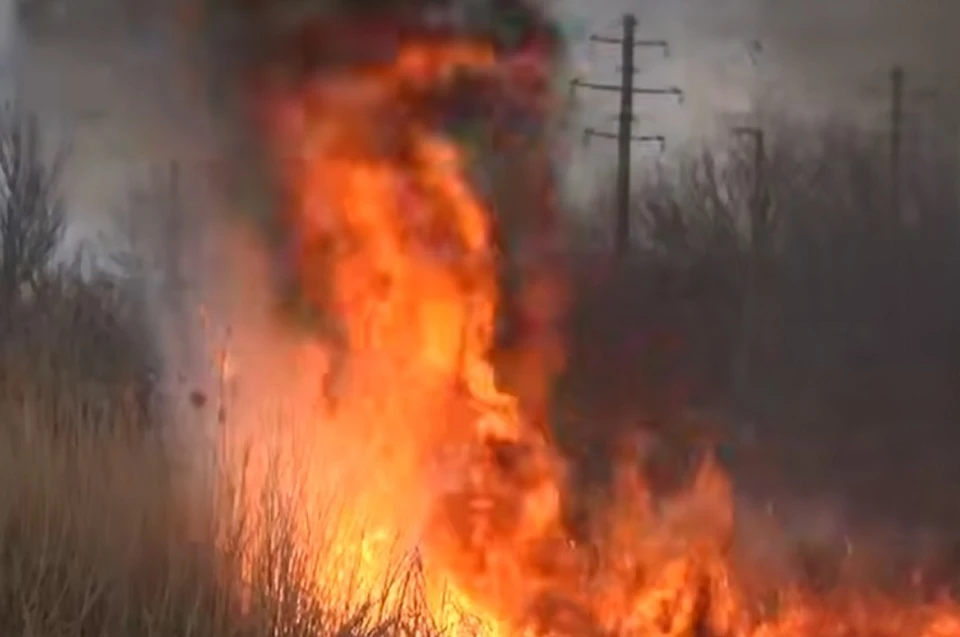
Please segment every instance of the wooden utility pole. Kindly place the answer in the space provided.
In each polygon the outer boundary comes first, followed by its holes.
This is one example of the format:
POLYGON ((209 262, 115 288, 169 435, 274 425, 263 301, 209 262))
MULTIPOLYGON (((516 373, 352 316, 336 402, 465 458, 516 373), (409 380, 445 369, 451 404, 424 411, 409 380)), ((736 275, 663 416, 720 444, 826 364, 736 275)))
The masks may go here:
POLYGON ((665 56, 669 52, 669 44, 663 40, 636 40, 637 19, 633 14, 626 14, 623 19, 623 32, 620 38, 590 36, 593 42, 621 45, 621 80, 619 84, 597 84, 576 79, 572 83, 572 87, 620 93, 620 110, 618 116, 618 130, 616 134, 599 132, 593 129, 586 129, 586 137, 616 138, 618 145, 617 174, 617 204, 614 228, 614 247, 616 256, 621 259, 629 252, 630 241, 631 144, 636 141, 648 142, 653 141, 664 147, 666 139, 660 135, 633 136, 634 115, 633 110, 633 95, 672 95, 682 100, 683 93, 678 87, 647 88, 634 86, 635 65, 634 54, 637 47, 655 47, 663 50, 665 56))

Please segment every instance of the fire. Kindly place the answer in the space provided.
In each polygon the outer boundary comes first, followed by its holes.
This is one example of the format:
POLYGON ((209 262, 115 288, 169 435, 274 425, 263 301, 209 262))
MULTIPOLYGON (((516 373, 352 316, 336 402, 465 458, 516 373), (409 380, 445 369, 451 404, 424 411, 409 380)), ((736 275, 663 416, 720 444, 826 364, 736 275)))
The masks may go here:
MULTIPOLYGON (((592 502, 585 524, 569 519, 573 496, 563 456, 517 398, 499 389, 491 355, 498 302, 498 266, 489 210, 470 184, 464 151, 444 129, 448 98, 459 96, 462 82, 502 80, 509 61, 483 40, 447 36, 402 39, 389 58, 347 68, 320 69, 303 80, 268 92, 267 133, 287 201, 284 221, 294 230, 297 271, 304 300, 322 313, 330 343, 306 357, 321 405, 316 418, 300 424, 302 439, 336 448, 323 456, 355 460, 359 475, 344 475, 348 503, 368 531, 342 530, 330 541, 335 554, 357 567, 359 581, 372 588, 389 570, 392 543, 407 537, 419 552, 435 612, 443 620, 447 603, 479 618, 487 634, 503 636, 620 635, 691 637, 949 637, 960 635, 960 609, 951 601, 902 605, 888 597, 847 592, 816 595, 798 585, 770 587, 746 577, 738 560, 732 489, 718 465, 706 460, 686 493, 664 502, 646 487, 635 454, 625 454, 610 496, 592 502)), ((317 574, 327 588, 348 585, 330 574, 317 574)))

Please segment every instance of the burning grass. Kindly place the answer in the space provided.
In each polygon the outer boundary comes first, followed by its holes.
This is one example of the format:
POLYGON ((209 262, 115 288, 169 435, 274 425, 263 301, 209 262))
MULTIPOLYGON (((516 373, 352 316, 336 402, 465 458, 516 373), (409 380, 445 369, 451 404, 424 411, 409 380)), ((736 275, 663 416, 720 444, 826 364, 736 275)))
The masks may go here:
MULTIPOLYGON (((1 627, 10 635, 251 635, 480 634, 495 637, 633 636, 680 637, 954 637, 960 633, 960 609, 954 599, 915 587, 886 589, 874 577, 847 577, 848 555, 805 555, 745 515, 727 473, 709 454, 698 455, 668 493, 649 480, 650 441, 618 435, 607 481, 596 492, 581 488, 571 459, 553 437, 551 390, 560 364, 558 328, 563 302, 551 268, 524 270, 516 309, 523 324, 508 390, 494 362, 495 330, 503 299, 494 212, 470 183, 463 145, 450 130, 461 102, 493 101, 531 70, 543 80, 536 47, 517 57, 485 40, 448 29, 400 29, 386 57, 333 67, 310 65, 291 77, 282 66, 258 85, 264 138, 282 195, 275 213, 287 231, 300 297, 332 325, 328 333, 295 334, 292 347, 277 334, 253 334, 265 355, 240 358, 238 374, 252 380, 242 398, 261 399, 278 390, 296 409, 273 421, 235 404, 218 413, 214 445, 180 419, 160 427, 139 427, 143 404, 89 397, 75 401, 90 363, 82 358, 67 381, 50 382, 61 371, 56 364, 34 369, 19 386, 17 364, 5 359, 2 478, 0 490, 1 627), (763 556, 762 539, 782 549, 763 556), (51 417, 70 428, 44 426, 51 417)), ((532 81, 523 97, 539 97, 547 82, 532 81)), ((279 321, 284 337, 292 336, 290 321, 279 321)), ((194 409, 207 403, 193 394, 194 409)))
MULTIPOLYGON (((539 635, 816 636, 953 637, 960 628, 951 600, 884 594, 834 583, 800 583, 794 563, 765 581, 741 579, 771 565, 744 561, 755 547, 740 542, 783 542, 779 535, 741 517, 752 537, 733 527, 729 486, 718 467, 706 466, 688 492, 657 503, 626 462, 615 479, 615 500, 596 499, 595 527, 575 547, 567 526, 543 517, 540 527, 521 527, 506 514, 529 489, 494 456, 487 479, 473 496, 490 498, 501 514, 457 518, 477 532, 484 516, 493 524, 477 545, 448 554, 440 564, 469 579, 472 597, 455 588, 439 594, 431 586, 431 563, 396 537, 386 537, 363 519, 365 491, 309 481, 318 473, 296 464, 290 450, 261 435, 257 449, 237 443, 238 456, 189 453, 153 430, 93 427, 78 408, 69 437, 43 427, 24 430, 25 413, 8 410, 0 434, 0 629, 8 635, 171 635, 200 637, 282 635, 539 635), (485 598, 528 622, 530 632, 491 631, 489 607, 476 604, 485 598), (486 555, 490 576, 484 580, 473 557, 486 555), (599 633, 600 621, 620 622, 599 633)), ((478 501, 460 495, 441 507, 445 516, 478 501)), ((269 423, 285 432, 297 429, 294 422, 269 423)), ((298 443, 298 458, 320 457, 298 443)))
MULTIPOLYGON (((287 205, 280 211, 297 241, 296 263, 306 301, 330 312, 339 324, 342 339, 327 347, 345 352, 340 393, 322 397, 319 417, 299 423, 294 439, 322 436, 372 447, 375 463, 366 465, 369 484, 361 485, 350 505, 373 516, 375 530, 387 538, 402 536, 415 521, 427 589, 450 587, 456 599, 484 620, 494 636, 639 635, 734 637, 939 637, 957 631, 960 615, 952 601, 902 600, 870 585, 859 587, 843 582, 820 591, 790 577, 760 586, 749 579, 766 566, 746 563, 737 536, 734 492, 724 471, 708 458, 695 467, 692 480, 668 498, 650 487, 636 453, 617 461, 612 494, 586 504, 586 519, 578 530, 566 519, 580 496, 571 486, 570 463, 549 435, 548 400, 530 400, 523 389, 549 386, 556 369, 548 354, 559 313, 551 294, 529 309, 526 343, 535 353, 515 395, 498 386, 491 354, 500 293, 492 214, 467 180, 462 149, 432 123, 435 96, 461 95, 465 84, 450 81, 465 73, 487 78, 509 65, 490 47, 454 36, 401 42, 392 60, 328 75, 320 73, 295 86, 268 91, 267 130, 287 205)), ((359 547, 365 568, 376 574, 379 557, 366 564, 362 541, 348 535, 345 545, 359 547)), ((307 377, 321 378, 333 371, 326 365, 307 377)), ((312 540, 305 535, 304 550, 313 553, 312 540)))
MULTIPOLYGON (((350 567, 321 552, 303 553, 303 537, 290 532, 300 512, 287 493, 277 490, 261 491, 257 511, 237 509, 243 486, 219 471, 217 483, 202 490, 167 444, 150 434, 117 431, 95 433, 79 412, 74 419, 77 435, 57 436, 42 428, 27 437, 16 422, 4 422, 0 455, 0 630, 4 635, 65 635, 248 636, 277 635, 301 636, 429 635, 434 626, 417 601, 421 592, 413 563, 400 563, 388 585, 402 591, 403 604, 390 606, 382 596, 344 595, 350 590, 319 591, 312 576, 317 570, 339 568, 341 577, 350 577, 350 567), (260 522, 253 529, 248 520, 255 515, 260 522), (256 560, 246 559, 257 545, 256 560)), ((344 520, 315 519, 316 528, 337 529, 344 520)))

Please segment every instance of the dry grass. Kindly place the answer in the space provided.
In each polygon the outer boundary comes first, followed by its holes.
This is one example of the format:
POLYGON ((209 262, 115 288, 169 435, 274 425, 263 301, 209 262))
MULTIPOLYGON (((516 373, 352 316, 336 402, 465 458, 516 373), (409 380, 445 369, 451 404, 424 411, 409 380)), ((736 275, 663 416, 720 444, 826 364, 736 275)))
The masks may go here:
POLYGON ((354 599, 347 605, 341 596, 327 596, 311 584, 310 575, 326 565, 302 551, 293 531, 294 504, 277 490, 268 490, 255 514, 265 522, 252 529, 247 512, 234 504, 242 500, 239 482, 201 485, 155 431, 87 428, 78 416, 76 435, 63 436, 41 428, 28 433, 8 421, 0 434, 0 631, 5 635, 187 636, 340 635, 430 634, 431 625, 411 596, 402 608, 389 607, 374 599, 354 599), (254 561, 242 569, 253 546, 258 548, 254 561))
MULTIPOLYGON (((269 486, 253 506, 243 484, 214 453, 182 446, 171 434, 178 429, 155 408, 155 368, 150 359, 150 343, 120 283, 71 277, 65 272, 40 294, 9 310, 6 336, 0 342, 0 634, 12 636, 159 637, 429 635, 435 632, 423 608, 415 568, 399 571, 394 585, 409 587, 402 604, 388 605, 378 597, 343 596, 341 591, 318 590, 313 575, 331 567, 321 554, 306 554, 294 529, 298 505, 285 490, 269 486)), ((311 521, 321 526, 340 522, 332 518, 311 521)))

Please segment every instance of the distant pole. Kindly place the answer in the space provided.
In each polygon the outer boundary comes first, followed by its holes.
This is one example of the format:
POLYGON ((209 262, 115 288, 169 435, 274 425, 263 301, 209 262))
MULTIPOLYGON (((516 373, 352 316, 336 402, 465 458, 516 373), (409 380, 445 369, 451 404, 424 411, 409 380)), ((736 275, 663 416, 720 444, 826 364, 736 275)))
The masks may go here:
POLYGON ((619 118, 617 180, 617 206, 615 228, 615 252, 618 259, 624 258, 629 251, 630 239, 630 226, 631 154, 633 114, 633 90, 636 17, 628 13, 623 20, 622 53, 621 100, 619 118))
POLYGON ((747 271, 744 301, 738 337, 739 341, 732 358, 732 390, 735 409, 747 415, 755 402, 748 389, 757 382, 754 371, 758 345, 764 339, 764 308, 760 302, 767 280, 766 274, 768 265, 767 261, 772 251, 772 232, 766 176, 766 143, 764 131, 760 126, 738 126, 733 129, 736 134, 751 137, 753 144, 753 181, 750 208, 750 260, 747 271))
MULTIPOLYGON (((883 92, 884 98, 889 103, 888 121, 889 147, 889 188, 890 222, 894 224, 903 223, 903 129, 905 117, 905 105, 907 99, 916 100, 942 97, 937 89, 920 89, 914 88, 908 91, 906 85, 906 74, 902 64, 896 64, 889 70, 888 83, 883 92)), ((869 89, 871 93, 876 94, 876 89, 869 89)))
POLYGON ((754 250, 759 253, 766 249, 769 238, 769 219, 767 219, 767 211, 765 175, 766 161, 766 145, 764 132, 761 127, 753 126, 735 127, 734 132, 752 137, 753 141, 753 187, 751 206, 751 240, 754 250))
POLYGON ((891 82, 890 135, 890 174, 891 222, 898 225, 901 221, 901 160, 904 82, 904 69, 898 65, 891 70, 890 78, 891 82))
POLYGON ((754 152, 754 164, 755 168, 753 200, 754 198, 753 239, 757 248, 765 257, 770 239, 770 220, 768 216, 766 197, 766 151, 765 136, 762 129, 757 129, 754 152))

